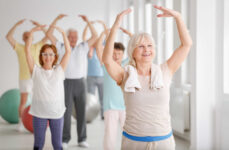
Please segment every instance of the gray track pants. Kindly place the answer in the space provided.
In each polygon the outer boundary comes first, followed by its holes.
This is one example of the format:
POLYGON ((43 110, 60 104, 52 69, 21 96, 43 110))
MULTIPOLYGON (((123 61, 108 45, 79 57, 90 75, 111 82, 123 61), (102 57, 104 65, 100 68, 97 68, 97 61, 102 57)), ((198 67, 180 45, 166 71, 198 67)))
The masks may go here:
POLYGON ((64 115, 64 119, 63 138, 63 142, 67 143, 70 141, 71 137, 71 120, 72 110, 73 104, 74 104, 77 116, 77 126, 78 142, 81 142, 86 140, 86 117, 85 113, 86 109, 86 97, 85 82, 84 78, 80 78, 82 79, 67 79, 64 81, 65 97, 65 102, 66 110, 64 115))

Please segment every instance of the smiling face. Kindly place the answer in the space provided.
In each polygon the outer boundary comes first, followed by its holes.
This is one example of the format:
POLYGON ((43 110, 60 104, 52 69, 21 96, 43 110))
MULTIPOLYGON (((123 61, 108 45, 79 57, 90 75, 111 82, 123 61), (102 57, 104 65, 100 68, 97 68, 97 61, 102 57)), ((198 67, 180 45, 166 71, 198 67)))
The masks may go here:
POLYGON ((44 64, 44 66, 51 66, 52 68, 52 65, 55 59, 55 54, 51 48, 47 48, 47 50, 46 48, 42 54, 42 60, 44 64))
POLYGON ((44 67, 44 66, 49 68, 54 66, 57 63, 58 57, 57 51, 55 46, 53 45, 45 44, 41 49, 40 53, 39 60, 41 66, 44 67))
POLYGON ((141 63, 148 62, 152 62, 153 58, 154 60, 155 55, 155 51, 153 42, 149 39, 147 38, 143 38, 136 46, 136 47, 133 52, 132 56, 136 63, 140 62, 141 63))
POLYGON ((146 33, 136 33, 138 34, 134 34, 130 39, 128 45, 127 52, 129 59, 129 64, 130 64, 136 67, 136 64, 139 63, 144 63, 148 62, 152 63, 153 60, 155 56, 155 44, 154 40, 150 34, 146 33))
POLYGON ((78 35, 77 31, 73 30, 70 30, 68 33, 68 39, 71 47, 74 48, 76 45, 78 39, 78 35))

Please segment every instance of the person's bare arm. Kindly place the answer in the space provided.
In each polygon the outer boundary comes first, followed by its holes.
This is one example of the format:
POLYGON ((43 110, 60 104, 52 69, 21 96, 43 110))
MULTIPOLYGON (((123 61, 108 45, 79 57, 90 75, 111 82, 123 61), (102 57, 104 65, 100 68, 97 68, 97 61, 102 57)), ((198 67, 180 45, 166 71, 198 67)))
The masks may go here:
POLYGON ((94 51, 94 47, 90 47, 89 51, 88 52, 88 57, 90 60, 93 56, 94 51))
MULTIPOLYGON (((87 40, 87 38, 86 38, 89 26, 88 24, 87 24, 84 29, 83 31, 82 38, 83 42, 86 42, 87 40)), ((92 21, 91 20, 91 24, 94 24, 96 22, 92 21)))
POLYGON ((187 28, 182 18, 180 13, 174 10, 169 9, 159 6, 155 6, 157 5, 153 6, 157 9, 162 11, 164 13, 162 14, 158 14, 157 17, 174 17, 174 18, 176 21, 178 31, 181 44, 180 45, 174 52, 170 58, 167 61, 168 66, 172 74, 173 74, 177 71, 188 55, 189 52, 192 44, 192 40, 187 28))
POLYGON ((95 46, 96 48, 96 52, 98 59, 102 65, 103 63, 102 59, 104 47, 103 44, 104 39, 106 35, 108 36, 109 29, 105 30, 100 34, 100 35, 97 41, 96 42, 95 46))
POLYGON ((25 20, 26 19, 21 19, 23 20, 18 21, 9 31, 6 36, 6 38, 12 47, 15 48, 16 42, 16 41, 13 36, 15 31, 17 27, 18 26, 22 24, 25 20))
POLYGON ((48 32, 47 30, 46 35, 49 39, 53 45, 56 45, 57 40, 55 36, 53 35, 54 27, 55 25, 56 27, 57 22, 66 16, 65 14, 61 14, 57 16, 54 20, 49 27, 48 32))
POLYGON ((127 30, 122 27, 120 27, 120 30, 122 30, 122 32, 126 34, 130 37, 132 37, 132 33, 131 32, 127 30))
MULTIPOLYGON (((88 58, 90 58, 91 59, 93 55, 94 51, 94 47, 97 47, 95 46, 98 40, 98 37, 95 43, 94 43, 92 47, 90 47, 90 49, 88 53, 88 58)), ((87 41, 86 37, 89 26, 88 24, 87 24, 83 32, 82 38, 84 42, 87 41)), ((104 32, 107 28, 104 22, 100 20, 96 20, 98 21, 91 21, 92 24, 97 23, 95 22, 102 24, 104 29, 104 32)))
MULTIPOLYGON (((45 43, 47 43, 45 42, 49 39, 48 38, 46 35, 47 30, 44 28, 40 29, 42 30, 45 36, 44 35, 44 39, 43 37, 40 42, 45 43)), ((37 26, 41 26, 41 24, 36 21, 32 20, 30 20, 33 25, 37 26)))
POLYGON ((105 66, 110 76, 119 84, 121 84, 123 77, 124 73, 124 69, 118 64, 113 60, 114 43, 117 32, 117 31, 119 28, 122 20, 124 16, 131 12, 131 9, 128 9, 121 12, 121 13, 117 15, 116 19, 111 29, 109 36, 108 36, 104 50, 102 59, 105 66))
MULTIPOLYGON (((87 33, 89 26, 88 24, 87 24, 84 29, 82 36, 83 43, 84 42, 88 41, 87 40, 86 35, 87 37, 87 33)), ((93 55, 94 48, 94 44, 93 46, 91 46, 89 51, 88 54, 88 58, 91 59, 93 55)), ((92 21, 90 22, 93 24, 96 22, 92 21)))
POLYGON ((87 40, 86 35, 87 37, 88 24, 87 24, 84 29, 83 31, 82 38, 83 42, 86 42, 87 40))
POLYGON ((33 57, 32 57, 30 48, 31 48, 33 37, 32 39, 33 35, 34 32, 42 30, 42 28, 46 27, 44 26, 37 26, 33 28, 32 28, 29 33, 29 37, 25 42, 25 50, 26 58, 28 65, 30 73, 31 74, 33 73, 34 63, 33 57))
POLYGON ((89 28, 91 32, 91 36, 87 41, 90 48, 96 41, 98 37, 98 35, 94 27, 90 21, 88 20, 87 16, 83 15, 79 15, 88 25, 89 28))
POLYGON ((64 71, 66 68, 71 54, 71 49, 69 41, 66 34, 63 29, 60 28, 56 26, 54 26, 52 27, 56 29, 62 34, 65 48, 65 53, 60 62, 60 64, 64 71))

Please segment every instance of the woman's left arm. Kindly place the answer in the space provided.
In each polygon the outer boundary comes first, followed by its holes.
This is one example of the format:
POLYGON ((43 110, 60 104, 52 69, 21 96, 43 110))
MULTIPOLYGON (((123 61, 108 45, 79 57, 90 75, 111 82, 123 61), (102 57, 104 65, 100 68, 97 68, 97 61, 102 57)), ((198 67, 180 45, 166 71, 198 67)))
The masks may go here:
POLYGON ((56 26, 52 26, 61 33, 63 38, 65 49, 65 53, 60 62, 60 64, 64 71, 65 71, 66 68, 71 54, 71 49, 69 41, 65 32, 63 29, 56 26))
POLYGON ((180 45, 174 52, 170 58, 167 61, 168 66, 172 74, 173 74, 177 71, 188 55, 189 52, 192 45, 192 40, 188 30, 184 22, 180 13, 176 11, 159 6, 155 6, 157 5, 153 6, 157 9, 161 10, 164 13, 162 14, 158 14, 157 17, 174 17, 174 18, 176 21, 178 31, 181 44, 180 45))

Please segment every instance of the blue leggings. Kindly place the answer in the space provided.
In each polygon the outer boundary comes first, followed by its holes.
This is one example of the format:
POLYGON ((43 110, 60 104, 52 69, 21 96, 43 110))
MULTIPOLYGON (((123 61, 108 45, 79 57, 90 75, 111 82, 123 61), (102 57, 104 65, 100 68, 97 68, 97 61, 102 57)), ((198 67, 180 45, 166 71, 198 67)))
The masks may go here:
POLYGON ((46 119, 40 118, 33 116, 33 120, 34 138, 34 150, 42 150, 44 145, 45 140, 45 136, 47 127, 48 120, 49 121, 49 125, 51 133, 52 143, 54 150, 62 150, 62 142, 63 124, 63 117, 62 117, 59 119, 46 119))

